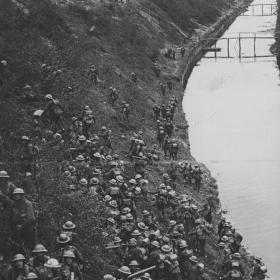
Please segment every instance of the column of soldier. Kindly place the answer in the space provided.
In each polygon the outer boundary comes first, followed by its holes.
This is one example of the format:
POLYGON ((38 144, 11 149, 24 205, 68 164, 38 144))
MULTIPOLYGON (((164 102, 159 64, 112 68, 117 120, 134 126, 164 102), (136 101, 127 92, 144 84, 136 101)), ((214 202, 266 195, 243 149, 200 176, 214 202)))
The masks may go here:
MULTIPOLYGON (((128 178, 125 172, 125 163, 118 154, 114 154, 111 139, 111 130, 104 126, 98 134, 93 133, 94 118, 92 109, 86 104, 81 116, 72 118, 71 127, 66 130, 63 118, 63 109, 59 102, 49 94, 45 95, 48 104, 44 110, 37 110, 34 114, 34 129, 37 135, 46 146, 49 141, 64 148, 66 136, 70 136, 73 147, 70 151, 70 164, 63 168, 62 175, 69 184, 69 194, 79 192, 83 195, 97 196, 102 199, 107 211, 107 227, 104 231, 104 236, 108 235, 110 240, 106 249, 116 256, 114 265, 119 267, 114 275, 108 274, 104 275, 104 280, 127 279, 160 280, 164 279, 200 280, 213 278, 228 279, 245 279, 246 275, 242 265, 242 256, 240 252, 242 238, 229 223, 222 219, 217 230, 212 223, 212 205, 206 204, 200 208, 193 198, 185 194, 181 194, 175 191, 179 172, 187 186, 193 186, 198 192, 202 184, 203 173, 198 165, 193 165, 184 161, 178 162, 178 143, 175 138, 169 141, 175 132, 170 123, 173 119, 177 103, 176 98, 172 96, 169 105, 154 109, 156 124, 158 146, 154 145, 150 151, 142 130, 136 133, 130 138, 129 157, 134 163, 135 176, 128 178), (147 165, 152 165, 161 160, 160 147, 173 161, 170 170, 162 175, 162 181, 153 193, 147 178, 147 165), (218 245, 221 263, 217 263, 217 270, 205 266, 203 262, 207 256, 206 247, 211 234, 218 233, 218 245), (152 204, 151 210, 138 211, 143 200, 152 204), (47 125, 56 129, 43 129, 47 125), (164 137, 158 136, 163 133, 164 137)), ((1 187, 0 198, 1 220, 5 234, 9 233, 7 240, 19 251, 9 261, 6 257, 5 245, 1 244, 3 251, 0 260, 0 278, 6 280, 39 279, 60 279, 79 280, 83 279, 83 258, 81 252, 74 245, 76 225, 71 221, 65 221, 62 227, 62 231, 56 239, 58 247, 57 252, 50 252, 41 244, 34 244, 34 235, 36 219, 32 203, 25 195, 36 191, 30 182, 34 168, 35 154, 40 152, 40 146, 36 147, 28 136, 21 136, 22 148, 20 154, 21 165, 26 174, 26 182, 20 188, 11 183, 9 174, 5 171, 0 171, 0 181, 1 187)), ((264 279, 266 270, 260 258, 256 257, 254 268, 250 276, 254 279, 264 279)), ((122 135, 120 141, 125 141, 126 137, 122 135)), ((95 70, 93 75, 97 75, 95 70)))

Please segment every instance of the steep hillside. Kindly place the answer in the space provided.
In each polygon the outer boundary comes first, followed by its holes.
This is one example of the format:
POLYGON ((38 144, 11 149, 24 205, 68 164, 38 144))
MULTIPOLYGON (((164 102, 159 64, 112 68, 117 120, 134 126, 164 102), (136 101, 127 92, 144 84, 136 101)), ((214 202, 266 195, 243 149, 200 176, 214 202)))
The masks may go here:
MULTIPOLYGON (((112 130, 113 150, 126 159, 130 138, 135 131, 142 130, 150 147, 156 142, 155 122, 152 109, 155 103, 161 104, 169 101, 171 95, 162 96, 159 85, 170 80, 176 85, 174 91, 180 104, 176 116, 175 138, 180 142, 180 159, 191 160, 188 142, 187 127, 181 107, 182 91, 181 76, 178 75, 179 53, 176 60, 168 59, 164 54, 167 48, 187 46, 195 40, 225 13, 238 4, 232 0, 131 0, 127 3, 112 3, 108 1, 26 0, 0 0, 0 60, 7 60, 7 66, 1 67, 0 71, 2 84, 0 94, 0 126, 1 136, 6 152, 1 155, 1 169, 7 169, 17 183, 23 179, 17 157, 20 137, 24 134, 34 138, 33 112, 45 106, 44 95, 50 94, 59 99, 64 108, 66 127, 70 126, 71 117, 80 115, 83 107, 88 104, 93 109, 96 122, 94 129, 97 133, 104 124, 112 130), (99 79, 97 85, 93 85, 88 76, 89 66, 96 65, 99 79), (109 102, 109 89, 112 85, 119 91, 119 99, 113 107, 109 102), (131 112, 129 121, 125 120, 121 114, 120 107, 123 100, 129 103, 131 112), (159 79, 156 75, 153 64, 156 60, 162 72, 159 79), (131 80, 131 72, 135 72, 138 78, 137 86, 131 80), (32 89, 27 89, 25 85, 30 85, 32 89)), ((106 272, 112 271, 114 260, 104 249, 104 245, 107 241, 101 233, 105 222, 103 204, 95 200, 75 196, 70 200, 65 200, 64 193, 66 183, 61 176, 58 166, 64 164, 64 152, 57 148, 43 146, 36 181, 40 191, 38 197, 33 197, 39 211, 39 240, 53 249, 56 235, 61 221, 73 217, 79 229, 79 238, 77 242, 86 258, 86 275, 98 279, 106 272)), ((201 203, 210 195, 216 197, 217 192, 215 183, 207 172, 205 187, 200 195, 194 194, 191 189, 183 189, 197 201, 201 203)), ((163 160, 159 165, 150 167, 147 176, 151 183, 151 188, 155 188, 160 181, 159 177, 169 166, 170 160, 163 160)), ((216 237, 212 235, 213 241, 208 250, 211 257, 207 260, 209 267, 216 265, 214 258, 217 254, 216 237)), ((127 174, 132 174, 133 168, 129 161, 125 164, 127 174)), ((139 208, 150 207, 148 203, 144 204, 139 208)))

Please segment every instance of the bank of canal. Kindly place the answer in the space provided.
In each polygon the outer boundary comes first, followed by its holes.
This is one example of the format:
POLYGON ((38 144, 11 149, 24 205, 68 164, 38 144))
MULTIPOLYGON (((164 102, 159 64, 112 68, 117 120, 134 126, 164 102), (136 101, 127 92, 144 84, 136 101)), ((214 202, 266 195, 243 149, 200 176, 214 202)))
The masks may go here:
MULTIPOLYGON (((249 58, 216 59, 203 58, 194 69, 188 81, 183 105, 189 125, 189 134, 192 153, 197 160, 206 164, 218 182, 221 200, 224 208, 228 210, 228 216, 238 230, 244 237, 244 245, 255 254, 262 256, 267 266, 272 280, 277 280, 280 273, 280 244, 279 240, 280 230, 280 204, 278 200, 280 196, 280 145, 280 87, 279 72, 276 66, 276 58, 272 57, 256 58, 249 58)), ((261 36, 273 37, 276 20, 276 15, 270 16, 239 16, 226 32, 223 37, 238 37, 240 31, 253 36, 254 32, 261 36)), ((269 39, 257 41, 256 49, 259 54, 267 55, 274 40, 269 39)), ((245 57, 253 53, 253 41, 242 42, 242 53, 245 57)), ((239 54, 238 42, 232 41, 230 48, 231 56, 235 57, 239 54)), ((219 42, 217 46, 226 52, 224 43, 219 42)), ((261 1, 255 1, 251 4, 257 4, 261 1)))

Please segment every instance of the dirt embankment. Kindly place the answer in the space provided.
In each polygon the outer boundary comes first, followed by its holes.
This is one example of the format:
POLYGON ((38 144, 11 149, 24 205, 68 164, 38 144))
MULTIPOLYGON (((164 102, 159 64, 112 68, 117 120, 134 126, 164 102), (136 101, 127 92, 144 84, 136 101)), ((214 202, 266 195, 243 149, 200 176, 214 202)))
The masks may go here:
MULTIPOLYGON (((50 93, 61 101, 64 107, 68 127, 72 116, 79 115, 85 103, 93 108, 96 120, 95 131, 100 131, 101 126, 106 125, 112 130, 114 150, 126 159, 130 136, 136 131, 142 130, 150 148, 156 141, 155 125, 152 109, 155 103, 160 104, 169 102, 170 95, 162 96, 158 83, 172 80, 175 86, 174 92, 179 102, 179 108, 175 117, 175 137, 180 143, 180 159, 193 161, 189 148, 187 126, 181 104, 185 83, 196 62, 200 57, 202 48, 208 43, 199 39, 220 36, 240 11, 239 1, 227 0, 180 0, 176 1, 164 0, 131 0, 130 3, 114 4, 107 1, 25 0, 0 0, 0 59, 8 61, 8 66, 0 71, 3 84, 1 89, 0 118, 1 135, 6 152, 1 158, 1 169, 7 169, 17 183, 22 181, 17 155, 20 135, 26 134, 32 137, 34 130, 32 119, 32 114, 35 110, 44 108, 43 95, 50 93), (178 52, 176 60, 167 59, 162 53, 170 46, 177 47, 186 46, 186 54, 183 59, 178 52), (95 64, 99 73, 99 81, 97 86, 93 86, 86 75, 91 64, 95 64), (123 118, 119 108, 123 99, 130 104, 131 112, 129 123, 123 118), (111 106, 108 101, 110 85, 117 88, 120 96, 115 106, 111 106), (153 66, 156 59, 161 69, 160 79, 156 77, 153 66), (131 83, 130 72, 135 72, 138 78, 138 86, 131 83), (31 93, 24 88, 28 83, 33 88, 31 93), (50 67, 49 72, 44 71, 42 63, 50 67), (69 92, 68 87, 74 89, 69 92)), ((58 228, 62 221, 71 217, 79 228, 79 245, 87 261, 86 270, 88 275, 96 275, 96 280, 106 272, 110 272, 113 268, 110 264, 112 256, 106 253, 102 244, 107 241, 101 237, 104 220, 102 219, 103 207, 99 202, 77 197, 70 201, 65 200, 63 194, 66 185, 57 167, 64 159, 63 151, 52 147, 42 148, 38 180, 40 194, 36 201, 40 211, 39 228, 39 239, 50 248, 53 249, 58 228)), ((217 195, 216 184, 206 169, 206 175, 200 195, 193 193, 192 189, 182 185, 178 189, 191 195, 201 205, 208 197, 217 195)), ((161 176, 169 166, 169 160, 163 160, 156 166, 150 166, 147 175, 153 189, 159 184, 161 176)), ((207 268, 220 267, 217 248, 217 237, 213 234, 207 248, 209 257, 206 261, 207 268)), ((127 174, 132 174, 133 169, 129 162, 126 167, 127 174)), ((150 206, 143 204, 141 208, 150 206)))

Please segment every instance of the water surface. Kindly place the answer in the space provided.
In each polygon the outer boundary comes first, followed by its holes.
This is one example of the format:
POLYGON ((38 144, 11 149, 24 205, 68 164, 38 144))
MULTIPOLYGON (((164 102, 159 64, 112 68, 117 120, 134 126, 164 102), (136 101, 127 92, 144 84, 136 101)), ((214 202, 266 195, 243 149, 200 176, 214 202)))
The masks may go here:
MULTIPOLYGON (((250 249, 254 254, 262 256, 269 270, 269 274, 272 280, 279 280, 280 270, 280 142, 280 85, 279 74, 274 57, 264 58, 240 59, 236 58, 226 59, 216 59, 203 58, 194 70, 189 80, 184 98, 183 105, 190 128, 190 139, 192 154, 200 161, 206 164, 218 181, 221 200, 225 209, 229 210, 228 217, 244 237, 244 245, 250 249)), ((257 35, 271 37, 275 26, 276 16, 253 17, 247 16, 238 18, 224 35, 224 37, 237 37, 242 32, 241 36, 255 36, 246 32, 256 32, 257 35)), ((256 49, 258 54, 266 55, 270 54, 269 49, 274 40, 270 39, 257 41, 256 49)), ((253 40, 242 44, 242 55, 253 55, 253 40)), ((232 57, 238 57, 239 52, 238 43, 231 42, 230 53, 232 57)), ((217 46, 222 48, 221 54, 227 54, 227 47, 220 42, 217 46)), ((212 52, 206 56, 213 56, 212 52)))

